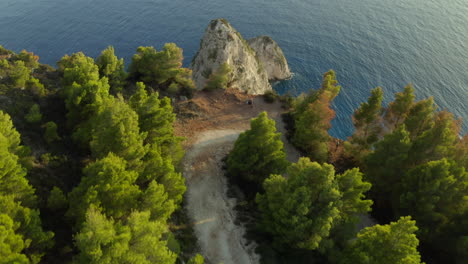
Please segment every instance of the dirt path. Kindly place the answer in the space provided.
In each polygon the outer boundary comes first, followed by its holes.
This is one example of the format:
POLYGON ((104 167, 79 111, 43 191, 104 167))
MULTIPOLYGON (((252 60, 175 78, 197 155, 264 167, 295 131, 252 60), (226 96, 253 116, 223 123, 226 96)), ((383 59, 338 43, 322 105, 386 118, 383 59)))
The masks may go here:
POLYGON ((250 120, 263 111, 268 112, 269 117, 275 119, 278 132, 283 133, 283 140, 288 158, 291 162, 297 162, 299 154, 286 140, 284 135, 285 130, 281 115, 284 111, 279 102, 268 104, 260 97, 254 98, 234 90, 226 90, 228 91, 198 92, 191 101, 178 103, 177 109, 179 114, 176 125, 176 134, 186 138, 185 145, 187 151, 183 163, 187 189, 186 195, 187 209, 190 217, 195 223, 194 229, 203 255, 208 264, 258 264, 260 258, 255 252, 256 245, 252 243, 248 245, 244 238, 245 230, 243 226, 234 224, 236 217, 234 208, 237 200, 227 197, 228 185, 222 169, 222 160, 232 148, 235 141, 240 133, 250 128, 250 120), (247 105, 245 101, 254 99, 254 105, 247 105))
POLYGON ((196 224, 194 228, 203 254, 208 263, 216 264, 220 263, 229 264, 254 264, 259 263, 259 256, 254 252, 255 244, 247 245, 243 237, 245 232, 244 228, 235 224, 235 213, 234 208, 236 200, 227 197, 227 180, 224 176, 222 169, 222 159, 232 148, 234 142, 242 131, 236 130, 210 130, 202 133, 194 145, 187 153, 184 163, 184 173, 188 187, 186 195, 189 215, 196 224))

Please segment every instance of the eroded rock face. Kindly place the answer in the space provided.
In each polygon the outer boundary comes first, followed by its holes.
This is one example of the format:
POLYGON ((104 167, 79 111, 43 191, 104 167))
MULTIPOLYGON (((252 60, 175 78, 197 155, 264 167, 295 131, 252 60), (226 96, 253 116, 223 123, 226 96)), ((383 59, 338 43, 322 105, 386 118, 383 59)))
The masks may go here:
POLYGON ((214 71, 215 73, 222 63, 228 63, 232 70, 228 77, 228 86, 246 91, 250 94, 263 94, 268 91, 273 90, 269 82, 267 73, 255 52, 248 43, 225 19, 217 19, 211 21, 201 41, 199 50, 192 62, 191 67, 193 71, 193 79, 198 89, 204 89, 206 81, 214 71))
POLYGON ((289 68, 287 61, 281 49, 275 41, 268 36, 260 36, 255 38, 247 40, 251 48, 255 51, 258 58, 262 64, 267 74, 270 81, 275 81, 289 79, 292 75, 289 68))

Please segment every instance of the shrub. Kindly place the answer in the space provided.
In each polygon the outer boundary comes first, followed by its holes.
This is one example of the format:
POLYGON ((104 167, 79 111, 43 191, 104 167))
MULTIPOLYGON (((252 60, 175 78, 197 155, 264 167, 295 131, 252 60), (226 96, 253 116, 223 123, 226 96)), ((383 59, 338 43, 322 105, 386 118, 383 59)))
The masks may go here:
POLYGON ((42 113, 41 115, 40 109, 38 104, 33 104, 28 113, 25 117, 26 121, 29 123, 36 123, 40 122, 42 118, 42 113))
POLYGON ((263 96, 263 97, 265 101, 265 102, 270 103, 274 103, 279 97, 277 93, 273 90, 269 91, 267 91, 263 96))

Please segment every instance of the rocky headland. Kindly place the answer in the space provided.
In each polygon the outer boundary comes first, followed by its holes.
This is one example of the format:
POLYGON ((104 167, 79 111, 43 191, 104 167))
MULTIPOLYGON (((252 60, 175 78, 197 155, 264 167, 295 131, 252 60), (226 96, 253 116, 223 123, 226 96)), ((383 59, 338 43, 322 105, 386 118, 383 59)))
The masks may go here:
POLYGON ((281 49, 274 40, 266 36, 261 36, 248 41, 244 39, 238 31, 231 26, 227 20, 223 19, 215 19, 210 22, 201 41, 199 50, 192 61, 191 67, 193 71, 193 79, 197 88, 201 90, 205 88, 206 82, 210 77, 214 73, 219 69, 222 64, 227 63, 230 67, 231 71, 228 75, 228 86, 245 91, 249 94, 263 94, 273 89, 269 81, 281 80, 290 78, 291 74, 287 62, 281 49))

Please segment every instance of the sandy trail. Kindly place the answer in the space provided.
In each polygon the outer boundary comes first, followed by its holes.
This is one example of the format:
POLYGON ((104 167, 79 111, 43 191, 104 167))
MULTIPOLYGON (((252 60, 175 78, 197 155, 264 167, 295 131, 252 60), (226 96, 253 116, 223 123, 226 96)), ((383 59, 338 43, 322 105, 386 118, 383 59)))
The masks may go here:
MULTIPOLYGON (((186 207, 191 219, 195 224, 194 229, 201 252, 208 264, 258 264, 260 258, 255 252, 256 243, 249 243, 244 239, 245 229, 242 225, 235 225, 236 214, 234 208, 237 200, 227 196, 228 186, 227 180, 222 169, 222 160, 233 147, 235 141, 240 133, 250 128, 250 120, 263 111, 267 111, 270 118, 275 119, 278 132, 284 133, 282 138, 289 162, 297 162, 299 154, 286 140, 284 134, 285 130, 281 115, 284 111, 278 101, 270 105, 260 98, 256 99, 253 106, 246 106, 245 101, 253 98, 234 89, 225 91, 214 91, 209 93, 197 92, 191 101, 195 107, 196 117, 178 118, 176 125, 177 135, 186 137, 185 146, 187 151, 183 163, 183 169, 187 187, 186 198, 186 207)), ((191 112, 192 108, 182 102, 179 106, 180 113, 191 112)))
POLYGON ((234 207, 237 200, 227 197, 227 180, 223 173, 221 159, 227 155, 241 131, 237 130, 212 130, 201 133, 197 141, 187 153, 184 164, 184 173, 188 187, 186 195, 189 215, 196 224, 194 228, 203 254, 207 263, 216 264, 220 263, 229 264, 254 264, 259 263, 259 256, 254 252, 256 244, 247 245, 247 241, 243 237, 245 232, 244 227, 235 224, 235 214, 234 207))

